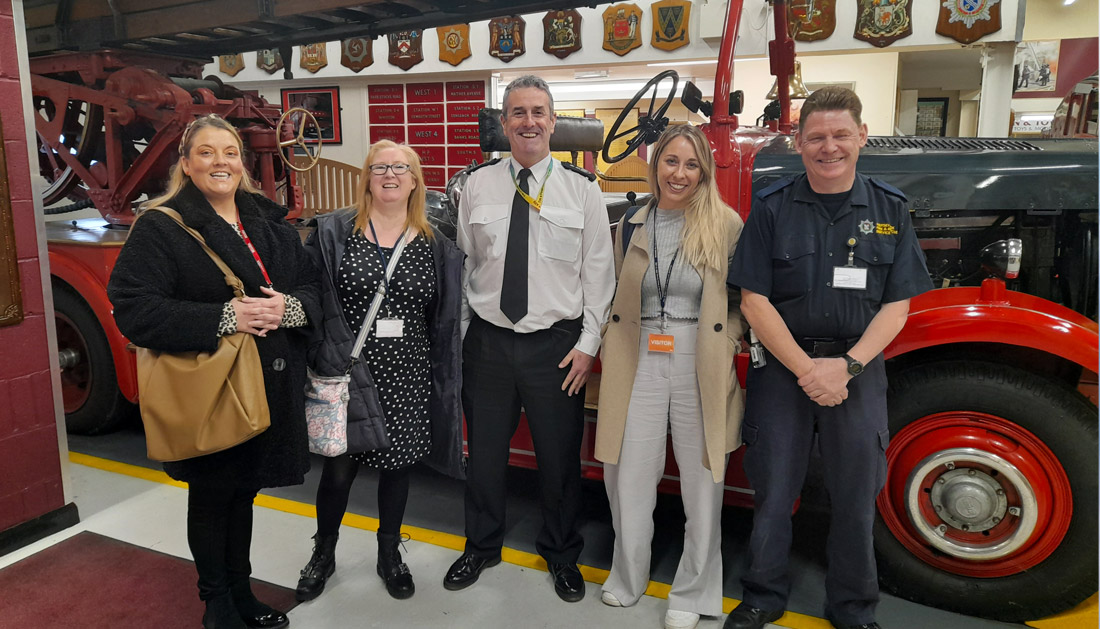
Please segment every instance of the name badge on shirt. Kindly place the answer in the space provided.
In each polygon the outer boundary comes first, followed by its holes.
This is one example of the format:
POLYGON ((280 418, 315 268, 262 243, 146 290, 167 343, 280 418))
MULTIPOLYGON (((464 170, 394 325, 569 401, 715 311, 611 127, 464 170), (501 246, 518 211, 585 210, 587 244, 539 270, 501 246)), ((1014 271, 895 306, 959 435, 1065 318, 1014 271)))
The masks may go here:
POLYGON ((674 350, 674 337, 670 335, 651 333, 648 336, 648 350, 651 352, 672 353, 674 350))
POLYGON ((399 319, 378 319, 376 322, 376 338, 399 338, 403 336, 403 320, 399 319))
POLYGON ((852 266, 835 266, 834 269, 832 284, 833 288, 863 290, 867 289, 867 268, 856 267, 852 266))

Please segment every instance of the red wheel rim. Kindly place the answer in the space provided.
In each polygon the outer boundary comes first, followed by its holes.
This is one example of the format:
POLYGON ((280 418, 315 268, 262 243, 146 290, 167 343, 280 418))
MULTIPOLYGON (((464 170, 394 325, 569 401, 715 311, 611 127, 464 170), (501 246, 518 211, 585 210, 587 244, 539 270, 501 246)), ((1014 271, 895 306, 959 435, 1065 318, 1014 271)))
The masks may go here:
POLYGON ((62 313, 55 313, 55 320, 57 336, 58 355, 66 359, 61 372, 61 381, 64 410, 66 414, 72 413, 82 408, 89 398, 92 387, 93 377, 88 356, 88 348, 82 335, 74 323, 62 313))
POLYGON ((886 485, 877 500, 879 511, 892 534, 914 555, 934 567, 963 576, 987 578, 1010 576, 1038 565, 1056 549, 1067 532, 1072 516, 1072 492, 1066 473, 1050 449, 1032 433, 1001 417, 981 413, 956 411, 931 415, 911 423, 893 437, 887 452, 888 469, 886 485), (976 530, 963 530, 933 497, 933 485, 953 481, 964 472, 985 481, 975 487, 996 487, 1004 491, 989 497, 1008 506, 997 522, 976 530), (965 451, 958 464, 935 465, 965 451), (1013 550, 997 551, 998 546, 1013 550))

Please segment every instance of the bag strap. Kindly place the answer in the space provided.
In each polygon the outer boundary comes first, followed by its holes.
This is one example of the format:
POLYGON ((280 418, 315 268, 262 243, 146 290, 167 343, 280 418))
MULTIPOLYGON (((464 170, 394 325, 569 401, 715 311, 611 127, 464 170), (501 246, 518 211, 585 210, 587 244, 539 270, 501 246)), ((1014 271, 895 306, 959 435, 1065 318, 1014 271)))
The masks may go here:
POLYGON ((635 226, 635 225, 629 221, 638 211, 642 206, 636 205, 630 207, 623 216, 619 223, 619 230, 622 236, 621 241, 622 252, 625 257, 635 226))
POLYGON ((382 302, 385 297, 389 280, 391 279, 404 248, 411 228, 407 228, 397 243, 392 256, 385 271, 385 281, 380 281, 377 288, 351 353, 349 364, 345 373, 349 373, 358 359, 370 330, 373 325, 382 302))
POLYGON ((225 276, 225 282, 233 290, 236 297, 242 300, 245 296, 243 283, 232 271, 228 266, 207 244, 199 232, 184 223, 182 217, 177 210, 167 207, 160 206, 148 208, 144 212, 157 211, 168 216, 184 230, 198 241, 200 245, 225 276))

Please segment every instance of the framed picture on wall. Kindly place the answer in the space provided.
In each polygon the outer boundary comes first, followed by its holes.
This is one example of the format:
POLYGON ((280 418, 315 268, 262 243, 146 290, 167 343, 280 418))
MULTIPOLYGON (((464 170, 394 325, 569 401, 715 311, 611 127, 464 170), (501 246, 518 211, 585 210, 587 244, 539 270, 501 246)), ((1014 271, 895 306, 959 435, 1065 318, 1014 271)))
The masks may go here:
MULTIPOLYGON (((324 87, 320 88, 281 89, 282 106, 285 112, 293 108, 301 108, 307 110, 316 118, 320 128, 320 140, 326 143, 341 144, 342 140, 339 95, 339 87, 324 87)), ((311 126, 307 126, 305 136, 307 142, 316 142, 318 133, 311 126)), ((296 129, 300 119, 300 114, 294 113, 291 117, 296 129)))
POLYGON ((948 107, 949 99, 944 97, 918 98, 917 107, 917 116, 915 132, 915 136, 945 137, 948 118, 948 107))

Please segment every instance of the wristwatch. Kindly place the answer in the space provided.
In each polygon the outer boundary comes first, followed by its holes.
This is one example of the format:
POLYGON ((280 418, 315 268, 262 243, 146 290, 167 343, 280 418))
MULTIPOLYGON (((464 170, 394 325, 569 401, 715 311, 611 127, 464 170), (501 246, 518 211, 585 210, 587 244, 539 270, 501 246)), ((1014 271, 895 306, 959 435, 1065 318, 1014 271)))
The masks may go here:
POLYGON ((864 364, 850 356, 849 354, 845 353, 842 357, 847 363, 847 371, 849 375, 854 377, 860 375, 864 370, 864 364))

